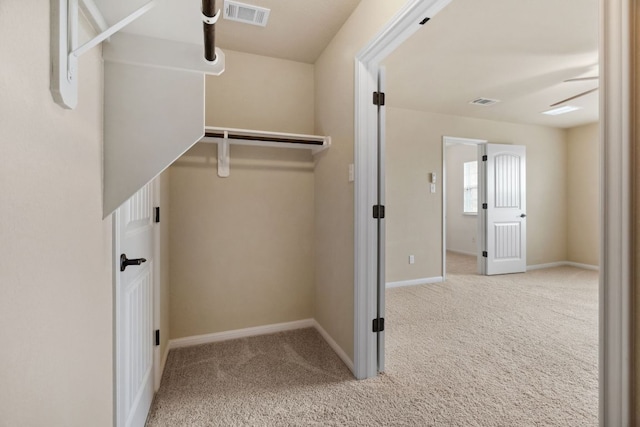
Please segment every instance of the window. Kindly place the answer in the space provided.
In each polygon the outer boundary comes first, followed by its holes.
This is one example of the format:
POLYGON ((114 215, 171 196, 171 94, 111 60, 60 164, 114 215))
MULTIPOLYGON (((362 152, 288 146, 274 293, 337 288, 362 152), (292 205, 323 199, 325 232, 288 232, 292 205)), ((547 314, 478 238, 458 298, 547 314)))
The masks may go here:
POLYGON ((464 200, 463 204, 464 214, 477 214, 478 210, 478 182, 477 161, 464 162, 464 193, 463 191, 464 200))

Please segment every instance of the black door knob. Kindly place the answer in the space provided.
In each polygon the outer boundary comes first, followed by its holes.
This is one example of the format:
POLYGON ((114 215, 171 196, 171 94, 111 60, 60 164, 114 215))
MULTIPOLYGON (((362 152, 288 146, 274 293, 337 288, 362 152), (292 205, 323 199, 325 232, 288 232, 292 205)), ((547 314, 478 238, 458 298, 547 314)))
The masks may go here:
POLYGON ((519 216, 522 218, 525 218, 526 216, 527 215, 523 213, 519 216))
POLYGON ((121 254, 120 261, 120 270, 121 272, 125 271, 126 267, 132 265, 140 265, 148 260, 144 259, 146 258, 128 259, 126 255, 127 254, 121 254))

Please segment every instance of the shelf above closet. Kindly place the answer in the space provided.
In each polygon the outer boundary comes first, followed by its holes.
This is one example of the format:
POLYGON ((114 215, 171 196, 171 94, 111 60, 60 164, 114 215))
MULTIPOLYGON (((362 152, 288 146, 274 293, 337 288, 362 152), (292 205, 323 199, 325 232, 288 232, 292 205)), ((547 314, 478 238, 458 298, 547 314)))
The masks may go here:
POLYGON ((330 147, 331 143, 331 137, 324 136, 271 132, 267 131, 214 127, 205 127, 205 136, 199 141, 206 143, 214 143, 218 144, 218 175, 221 177, 229 177, 229 145, 242 145, 281 148, 306 149, 311 150, 312 154, 316 154, 330 147))

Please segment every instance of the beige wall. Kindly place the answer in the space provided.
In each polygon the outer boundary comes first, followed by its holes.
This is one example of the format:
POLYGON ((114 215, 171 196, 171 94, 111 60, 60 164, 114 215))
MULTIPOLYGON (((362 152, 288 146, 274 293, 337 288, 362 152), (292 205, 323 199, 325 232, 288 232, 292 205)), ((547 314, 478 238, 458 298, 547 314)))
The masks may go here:
POLYGON ((332 136, 332 147, 317 158, 315 177, 315 235, 316 265, 314 306, 316 319, 346 353, 349 357, 353 358, 354 318, 354 184, 348 182, 348 165, 354 161, 354 57, 393 16, 406 1, 400 0, 366 0, 361 2, 315 64, 315 127, 318 134, 332 136))
POLYGON ((477 161, 478 157, 478 149, 477 145, 453 144, 446 147, 446 169, 445 173, 446 185, 446 249, 471 254, 477 254, 477 237, 478 215, 464 214, 464 162, 477 161))
POLYGON ((567 133, 568 161, 567 176, 568 182, 567 215, 568 245, 568 261, 591 265, 599 265, 599 219, 600 215, 599 200, 599 127, 597 123, 587 125, 569 129, 567 133))
POLYGON ((225 72, 219 76, 206 76, 206 109, 205 118, 207 126, 221 126, 295 133, 312 134, 314 129, 314 65, 225 50, 226 64, 225 72))
POLYGON ((533 265, 567 260, 566 202, 567 193, 566 176, 567 153, 564 130, 460 117, 388 107, 387 115, 387 241, 394 244, 387 246, 387 282, 442 276, 441 237, 441 182, 437 183, 437 194, 430 194, 427 173, 433 171, 442 177, 442 137, 447 136, 482 139, 495 143, 507 143, 527 146, 527 265, 533 265), (415 252, 415 264, 410 267, 406 261, 406 250, 415 252), (422 241, 421 245, 416 239, 416 235, 422 241))
POLYGON ((111 218, 102 221, 102 66, 99 49, 94 49, 79 60, 79 103, 75 111, 66 110, 55 104, 50 93, 49 1, 0 1, 0 142, 0 344, 0 426, 111 426, 113 409, 112 365, 113 317, 111 262, 111 218))
MULTIPOLYGON (((307 150, 231 146, 230 151, 230 177, 217 177, 217 145, 200 143, 191 149, 170 168, 170 228, 171 260, 170 323, 171 339, 303 319, 312 317, 314 250, 313 246, 314 192, 313 157, 307 150)), ((311 134, 313 130, 313 65, 226 51, 228 68, 222 76, 207 79, 207 125, 311 134)))

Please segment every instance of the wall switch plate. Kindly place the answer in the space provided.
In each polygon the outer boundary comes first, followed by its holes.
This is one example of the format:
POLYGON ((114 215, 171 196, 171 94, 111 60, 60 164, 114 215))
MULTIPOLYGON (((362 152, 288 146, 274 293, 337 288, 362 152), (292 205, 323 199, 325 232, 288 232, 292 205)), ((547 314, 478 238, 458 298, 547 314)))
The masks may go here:
POLYGON ((413 264, 415 263, 415 259, 414 255, 409 255, 409 264, 413 264))
POLYGON ((434 183, 430 184, 430 191, 431 193, 435 193, 436 191, 436 184, 432 184, 434 183))
POLYGON ((349 164, 348 174, 348 178, 349 182, 354 182, 355 177, 354 164, 349 164))

